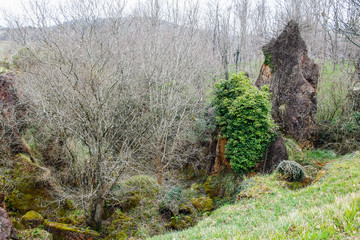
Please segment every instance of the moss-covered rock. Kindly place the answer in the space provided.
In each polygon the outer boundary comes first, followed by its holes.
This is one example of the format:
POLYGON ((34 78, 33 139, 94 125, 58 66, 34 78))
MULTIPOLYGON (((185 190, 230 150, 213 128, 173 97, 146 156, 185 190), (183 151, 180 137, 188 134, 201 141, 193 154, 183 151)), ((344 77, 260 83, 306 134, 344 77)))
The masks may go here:
POLYGON ((191 217, 189 216, 176 216, 171 219, 171 220, 166 226, 166 227, 171 229, 180 230, 188 228, 194 225, 195 223, 191 217))
POLYGON ((66 224, 55 222, 50 222, 46 220, 44 222, 44 227, 46 231, 50 232, 53 236, 54 240, 80 240, 78 239, 85 240, 96 240, 100 238, 100 234, 97 232, 92 230, 86 229, 82 229, 66 224))
POLYGON ((191 199, 191 201, 194 207, 200 212, 205 212, 212 211, 214 208, 214 204, 212 199, 208 197, 202 197, 198 198, 195 198, 191 199))
POLYGON ((190 205, 192 204, 185 204, 181 203, 179 207, 179 214, 189 215, 194 213, 194 210, 192 206, 190 205))
POLYGON ((219 197, 221 189, 218 178, 220 177, 217 175, 211 175, 213 176, 209 176, 206 181, 203 185, 204 188, 207 195, 211 198, 219 197))
POLYGON ((21 231, 18 231, 16 237, 20 240, 53 240, 53 238, 52 234, 42 229, 36 228, 32 229, 29 229, 21 231))
POLYGON ((106 230, 108 234, 106 238, 105 237, 106 240, 119 239, 117 240, 126 239, 136 236, 136 226, 134 223, 132 218, 126 215, 118 209, 112 216, 110 220, 111 222, 107 227, 106 225, 106 230))
POLYGON ((43 224, 44 223, 44 219, 43 216, 35 211, 29 211, 21 218, 21 222, 25 227, 30 228, 35 228, 38 226, 43 224))
POLYGON ((2 177, 6 178, 8 184, 12 184, 13 189, 7 196, 5 200, 7 206, 10 211, 18 213, 19 215, 23 215, 29 211, 33 210, 42 214, 46 209, 57 208, 45 203, 47 203, 53 199, 50 193, 53 189, 53 184, 51 179, 51 175, 49 170, 38 165, 32 162, 28 156, 21 154, 17 154, 11 162, 12 166, 8 170, 7 174, 2 177))

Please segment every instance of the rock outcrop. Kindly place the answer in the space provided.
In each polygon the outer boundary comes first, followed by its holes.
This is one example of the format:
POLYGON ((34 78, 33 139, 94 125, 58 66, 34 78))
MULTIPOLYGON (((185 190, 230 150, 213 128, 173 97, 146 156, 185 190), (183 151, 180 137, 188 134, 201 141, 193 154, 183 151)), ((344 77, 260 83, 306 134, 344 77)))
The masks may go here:
POLYGON ((7 147, 10 149, 2 149, 7 150, 13 154, 22 153, 29 154, 27 155, 31 156, 29 148, 23 141, 21 138, 21 132, 25 129, 24 118, 26 111, 25 105, 20 102, 19 98, 18 93, 14 85, 15 75, 11 73, 4 74, 0 74, 0 110, 1 114, 0 123, 0 135, 1 145, 3 148, 7 147))
POLYGON ((308 147, 312 145, 314 140, 315 116, 317 108, 316 100, 317 86, 319 74, 319 67, 308 57, 306 44, 300 35, 299 25, 294 21, 290 21, 277 39, 272 40, 262 48, 265 57, 265 61, 261 69, 260 74, 255 84, 258 87, 268 84, 272 93, 272 114, 273 118, 285 135, 293 138, 298 141, 301 147, 308 147))
POLYGON ((285 142, 282 136, 280 134, 275 140, 270 143, 269 147, 268 147, 264 157, 259 163, 256 167, 256 172, 267 173, 271 173, 278 165, 281 161, 289 159, 285 142))

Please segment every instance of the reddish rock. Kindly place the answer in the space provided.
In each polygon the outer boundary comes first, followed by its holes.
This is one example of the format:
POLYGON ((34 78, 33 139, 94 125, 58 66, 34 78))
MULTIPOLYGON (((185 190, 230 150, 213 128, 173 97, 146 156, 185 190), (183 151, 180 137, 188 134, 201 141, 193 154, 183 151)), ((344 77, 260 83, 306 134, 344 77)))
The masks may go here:
POLYGON ((0 194, 0 240, 6 240, 10 239, 14 232, 14 230, 12 222, 6 210, 6 208, 4 200, 4 194, 0 194))
POLYGON ((231 168, 229 160, 225 158, 225 148, 227 143, 227 139, 225 138, 219 138, 217 142, 216 149, 216 156, 214 164, 212 168, 211 174, 215 174, 220 172, 223 168, 231 168))
POLYGON ((316 100, 317 86, 319 74, 319 68, 307 55, 307 48, 303 39, 301 38, 298 24, 294 21, 290 21, 278 38, 270 41, 263 49, 266 64, 263 65, 259 76, 255 84, 259 87, 265 84, 269 84, 272 95, 272 114, 273 118, 285 135, 294 138, 302 148, 312 146, 314 139, 315 129, 315 116, 317 108, 316 100))

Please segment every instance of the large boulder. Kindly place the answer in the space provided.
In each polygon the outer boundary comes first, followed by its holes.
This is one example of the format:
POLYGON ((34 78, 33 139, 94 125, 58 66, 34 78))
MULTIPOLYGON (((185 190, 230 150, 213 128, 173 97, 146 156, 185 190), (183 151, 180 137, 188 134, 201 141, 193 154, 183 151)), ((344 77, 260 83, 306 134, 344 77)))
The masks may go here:
POLYGON ((299 25, 294 21, 290 21, 277 39, 273 39, 263 47, 263 52, 265 57, 265 61, 261 69, 260 74, 255 84, 260 88, 266 84, 270 85, 270 90, 272 93, 272 114, 273 118, 285 135, 293 138, 298 141, 301 147, 308 147, 312 145, 314 140, 315 126, 315 116, 317 108, 316 98, 319 69, 317 65, 308 57, 306 45, 300 34, 299 25))

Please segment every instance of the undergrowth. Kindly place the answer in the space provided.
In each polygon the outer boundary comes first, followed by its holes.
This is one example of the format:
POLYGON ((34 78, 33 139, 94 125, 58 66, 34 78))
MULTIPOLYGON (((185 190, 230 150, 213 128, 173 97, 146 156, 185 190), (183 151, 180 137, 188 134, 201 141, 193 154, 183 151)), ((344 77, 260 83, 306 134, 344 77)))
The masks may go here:
POLYGON ((279 181, 275 174, 264 176, 256 176, 271 190, 258 199, 242 199, 234 205, 225 206, 215 211, 207 218, 194 227, 187 230, 156 237, 151 239, 356 239, 360 233, 360 151, 334 160, 327 164, 319 174, 314 183, 308 187, 295 191, 284 187, 283 182, 279 181))

